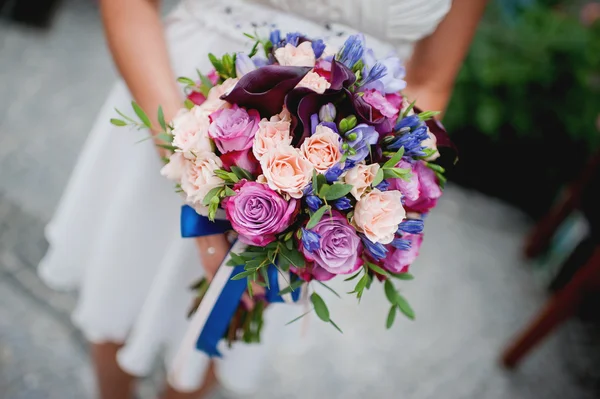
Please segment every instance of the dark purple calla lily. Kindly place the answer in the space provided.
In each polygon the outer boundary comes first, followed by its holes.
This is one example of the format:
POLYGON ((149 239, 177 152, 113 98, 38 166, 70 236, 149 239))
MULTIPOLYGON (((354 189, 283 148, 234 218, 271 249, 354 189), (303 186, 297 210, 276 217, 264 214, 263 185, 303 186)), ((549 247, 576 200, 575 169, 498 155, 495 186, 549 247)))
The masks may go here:
POLYGON ((329 90, 340 90, 343 88, 347 88, 353 84, 356 80, 355 74, 347 67, 343 64, 333 59, 331 65, 331 70, 330 83, 331 85, 329 90))
POLYGON ((258 69, 247 74, 242 77, 231 92, 221 97, 224 100, 242 107, 258 110, 261 116, 268 118, 281 112, 286 95, 297 85, 308 72, 311 69, 307 67, 299 67, 270 65, 258 69))
POLYGON ((374 110, 372 106, 365 101, 361 96, 355 93, 350 93, 348 90, 347 94, 352 100, 352 104, 356 112, 357 117, 359 121, 375 127, 380 134, 386 134, 392 132, 394 121, 389 118, 387 118, 374 110))

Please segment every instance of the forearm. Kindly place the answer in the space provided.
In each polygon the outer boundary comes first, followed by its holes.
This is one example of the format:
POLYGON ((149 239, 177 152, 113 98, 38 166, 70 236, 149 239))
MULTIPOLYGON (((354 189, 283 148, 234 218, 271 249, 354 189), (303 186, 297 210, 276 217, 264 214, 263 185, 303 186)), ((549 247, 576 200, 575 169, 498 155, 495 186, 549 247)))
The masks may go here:
POLYGON ((158 127, 156 119, 158 107, 162 106, 166 120, 170 120, 182 106, 182 99, 179 93, 170 63, 169 57, 158 5, 158 1, 146 0, 101 0, 101 7, 102 18, 109 47, 116 65, 120 73, 136 101, 152 119, 154 124, 158 127))

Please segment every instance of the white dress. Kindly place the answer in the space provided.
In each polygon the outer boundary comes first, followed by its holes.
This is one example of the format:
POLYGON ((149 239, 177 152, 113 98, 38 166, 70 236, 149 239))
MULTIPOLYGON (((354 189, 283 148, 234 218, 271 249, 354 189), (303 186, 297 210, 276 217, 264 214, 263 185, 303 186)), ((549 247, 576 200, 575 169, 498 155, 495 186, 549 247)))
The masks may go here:
MULTIPOLYGON (((119 82, 107 100, 88 139, 53 219, 46 229, 50 247, 39 267, 39 274, 49 285, 58 289, 78 289, 80 298, 72 319, 91 342, 125 342, 118 356, 121 368, 134 375, 144 375, 149 372, 157 355, 164 355, 165 366, 169 370, 187 326, 186 312, 193 298, 188 285, 203 273, 193 241, 179 238, 180 199, 169 182, 159 174, 161 164, 150 140, 136 144, 140 134, 111 126, 108 120, 115 115, 114 107, 129 112, 131 98, 123 82, 119 82)), ((450 8, 451 0, 266 0, 252 2, 233 0, 209 1, 185 0, 166 18, 166 32, 176 76, 194 76, 196 67, 206 72, 211 67, 206 56, 209 52, 219 53, 248 50, 248 39, 242 34, 263 27, 275 26, 285 32, 299 31, 311 37, 323 38, 332 46, 339 46, 348 35, 360 31, 367 33, 367 43, 381 57, 394 50, 403 58, 409 57, 413 42, 431 33, 450 8)), ((259 380, 261 358, 267 345, 238 345, 226 353, 217 370, 221 384, 238 393, 251 393, 259 380)), ((279 328, 289 319, 283 306, 274 306, 268 313, 264 340, 270 344, 276 342, 276 338, 293 334, 294 330, 279 328)), ((178 389, 191 390, 201 385, 208 360, 202 353, 194 352, 194 359, 178 389)))

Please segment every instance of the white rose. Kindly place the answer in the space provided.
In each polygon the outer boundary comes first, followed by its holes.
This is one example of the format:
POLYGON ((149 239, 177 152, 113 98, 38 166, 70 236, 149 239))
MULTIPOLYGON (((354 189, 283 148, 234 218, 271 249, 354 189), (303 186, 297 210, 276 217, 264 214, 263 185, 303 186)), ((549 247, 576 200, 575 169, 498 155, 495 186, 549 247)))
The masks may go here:
POLYGON ((185 167, 183 170, 181 181, 181 187, 187 197, 187 202, 193 205, 201 204, 204 198, 209 191, 216 187, 224 185, 224 181, 215 175, 215 170, 223 168, 223 165, 219 157, 212 152, 198 153, 195 159, 185 163, 185 167))
POLYGON ((296 47, 288 43, 285 47, 281 47, 275 50, 275 57, 281 66, 299 66, 314 67, 316 62, 315 55, 310 42, 303 42, 296 47))

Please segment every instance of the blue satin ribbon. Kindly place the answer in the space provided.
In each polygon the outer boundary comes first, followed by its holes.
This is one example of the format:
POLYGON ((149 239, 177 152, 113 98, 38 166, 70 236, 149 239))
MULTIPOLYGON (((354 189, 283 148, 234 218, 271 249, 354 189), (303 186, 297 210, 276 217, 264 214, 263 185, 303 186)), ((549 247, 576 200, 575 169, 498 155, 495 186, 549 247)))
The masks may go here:
MULTIPOLYGON (((223 288, 201 331, 196 343, 196 347, 210 356, 222 357, 216 346, 224 335, 231 322, 243 294, 247 286, 247 277, 237 280, 229 279, 223 288)), ((198 214, 191 206, 183 205, 181 213, 181 237, 197 237, 223 233, 232 228, 229 222, 220 220, 212 222, 206 217, 198 214)), ((280 289, 278 276, 279 271, 274 265, 270 265, 267 271, 270 286, 266 290, 266 300, 271 303, 286 301, 279 295, 280 289)), ((298 301, 300 296, 300 288, 290 293, 293 301, 298 301)), ((244 271, 244 265, 235 266, 232 277, 244 271)), ((297 276, 290 274, 292 283, 297 276)))

